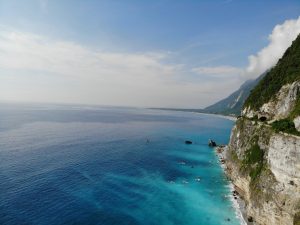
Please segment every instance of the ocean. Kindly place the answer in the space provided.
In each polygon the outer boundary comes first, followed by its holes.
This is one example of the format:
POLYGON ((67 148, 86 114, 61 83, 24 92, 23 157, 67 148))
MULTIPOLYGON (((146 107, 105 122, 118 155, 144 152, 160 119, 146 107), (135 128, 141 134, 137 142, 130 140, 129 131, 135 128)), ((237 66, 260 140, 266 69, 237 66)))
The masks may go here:
POLYGON ((123 225, 238 225, 240 222, 232 205, 229 183, 224 175, 214 151, 207 143, 210 138, 221 144, 228 143, 233 121, 214 116, 192 113, 133 108, 57 105, 4 104, 0 104, 0 225, 7 225, 123 225), (194 143, 190 145, 185 144, 186 139, 194 143))

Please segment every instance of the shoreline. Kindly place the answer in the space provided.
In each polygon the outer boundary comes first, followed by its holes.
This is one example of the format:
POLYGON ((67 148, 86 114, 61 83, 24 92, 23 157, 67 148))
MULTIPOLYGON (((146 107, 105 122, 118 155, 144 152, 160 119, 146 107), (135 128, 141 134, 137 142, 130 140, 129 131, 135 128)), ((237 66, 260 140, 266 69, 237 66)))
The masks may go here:
MULTIPOLYGON (((241 225, 253 225, 253 223, 249 222, 248 223, 246 211, 245 204, 244 200, 240 197, 233 184, 232 181, 228 180, 229 182, 230 195, 230 199, 235 210, 236 215, 239 220, 241 225)), ((219 160, 220 165, 223 170, 223 171, 227 178, 226 169, 226 154, 227 146, 219 146, 215 148, 214 147, 217 156, 219 160)))
POLYGON ((200 111, 200 114, 208 115, 212 116, 211 115, 221 118, 230 120, 235 122, 237 119, 236 117, 232 116, 218 114, 208 113, 201 113, 200 111))
POLYGON ((221 118, 227 119, 235 122, 238 119, 235 116, 225 115, 213 113, 209 113, 201 112, 190 110, 191 111, 187 110, 174 109, 162 108, 146 108, 148 109, 157 110, 170 111, 181 112, 185 112, 199 114, 214 116, 221 118))

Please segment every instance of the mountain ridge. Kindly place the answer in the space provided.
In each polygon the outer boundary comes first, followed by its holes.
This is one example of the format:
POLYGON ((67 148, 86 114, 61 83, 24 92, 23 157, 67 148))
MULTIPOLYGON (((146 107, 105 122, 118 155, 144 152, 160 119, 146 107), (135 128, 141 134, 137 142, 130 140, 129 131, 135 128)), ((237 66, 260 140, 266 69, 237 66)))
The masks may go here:
POLYGON ((245 202, 245 210, 249 221, 253 221, 257 225, 300 225, 300 113, 299 109, 300 97, 300 35, 299 35, 275 66, 263 77, 251 92, 244 105, 242 111, 242 116, 238 118, 235 125, 232 130, 229 144, 225 152, 226 172, 236 188, 236 190, 245 202))
POLYGON ((232 93, 227 97, 203 109, 203 112, 208 113, 226 115, 232 115, 239 116, 241 113, 242 107, 247 98, 250 94, 251 91, 259 82, 265 75, 267 73, 264 73, 255 79, 248 80, 243 83, 238 90, 237 90, 232 93))
POLYGON ((152 109, 167 110, 178 111, 193 112, 202 113, 215 114, 229 116, 238 116, 241 114, 242 106, 244 105, 245 101, 250 94, 251 90, 258 84, 261 79, 265 76, 266 72, 257 77, 258 78, 248 80, 243 83, 239 88, 239 89, 230 94, 229 96, 225 98, 220 100, 217 102, 202 109, 195 109, 173 108, 150 108, 152 109))

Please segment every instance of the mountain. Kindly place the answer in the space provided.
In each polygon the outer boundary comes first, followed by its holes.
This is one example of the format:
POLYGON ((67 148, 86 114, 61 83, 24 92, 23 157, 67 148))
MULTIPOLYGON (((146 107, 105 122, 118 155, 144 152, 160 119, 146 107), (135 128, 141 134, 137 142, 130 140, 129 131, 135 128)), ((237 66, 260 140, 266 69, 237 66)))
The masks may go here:
POLYGON ((238 116, 241 114, 241 110, 243 105, 245 101, 248 97, 251 91, 259 82, 265 75, 267 73, 262 73, 258 78, 244 82, 238 90, 234 92, 226 98, 219 101, 218 102, 203 109, 194 109, 172 108, 151 108, 154 109, 166 110, 181 111, 193 112, 204 113, 208 113, 226 115, 233 115, 238 116))
POLYGON ((244 104, 241 117, 237 119, 236 123, 232 131, 230 141, 228 146, 223 154, 226 162, 226 172, 228 176, 232 181, 238 194, 245 202, 245 210, 249 221, 253 221, 259 225, 300 225, 300 35, 299 35, 275 66, 262 78, 250 93, 244 104))
MULTIPOLYGON (((245 106, 244 106, 246 114, 256 111, 256 115, 259 112, 272 115, 272 111, 266 112, 266 103, 271 102, 276 100, 277 95, 283 87, 293 83, 300 80, 300 34, 286 51, 282 58, 278 62, 276 66, 272 68, 253 90, 248 98, 245 102, 245 106)), ((297 101, 292 114, 300 113, 300 101, 297 101)))
POLYGON ((263 73, 257 78, 253 80, 249 80, 247 81, 243 84, 241 86, 238 90, 234 92, 226 98, 221 100, 214 104, 207 107, 202 110, 203 112, 208 113, 219 114, 228 115, 232 114, 237 116, 240 115, 242 107, 243 106, 245 101, 248 97, 250 93, 250 92, 259 82, 264 76, 267 73, 263 73))

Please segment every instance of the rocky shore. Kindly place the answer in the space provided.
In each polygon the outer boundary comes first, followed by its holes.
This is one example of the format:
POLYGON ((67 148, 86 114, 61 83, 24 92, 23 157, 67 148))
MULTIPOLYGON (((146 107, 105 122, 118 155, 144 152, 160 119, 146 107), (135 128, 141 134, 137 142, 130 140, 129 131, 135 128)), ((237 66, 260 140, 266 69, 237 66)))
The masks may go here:
MULTIPOLYGON (((238 191, 238 188, 231 182, 230 182, 231 196, 232 203, 236 210, 236 213, 240 220, 242 225, 256 225, 253 222, 251 217, 248 218, 246 212, 246 206, 245 202, 241 196, 238 191)), ((228 146, 224 146, 219 146, 215 148, 216 153, 219 159, 220 164, 223 169, 225 174, 230 181, 230 178, 227 172, 228 170, 228 168, 226 164, 226 151, 228 150, 228 146)))

